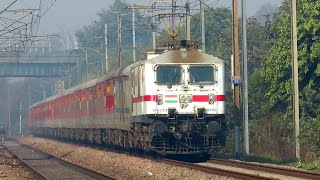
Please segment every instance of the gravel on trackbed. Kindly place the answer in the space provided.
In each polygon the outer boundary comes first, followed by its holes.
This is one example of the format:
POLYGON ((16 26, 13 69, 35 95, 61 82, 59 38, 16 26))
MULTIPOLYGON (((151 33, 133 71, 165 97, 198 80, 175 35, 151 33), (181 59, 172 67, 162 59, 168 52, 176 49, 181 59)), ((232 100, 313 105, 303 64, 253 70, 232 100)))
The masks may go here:
POLYGON ((191 180, 220 179, 231 179, 231 178, 209 174, 198 171, 157 162, 149 159, 141 158, 119 153, 109 152, 88 147, 80 146, 48 139, 29 137, 17 138, 22 143, 33 147, 58 157, 61 157, 65 160, 90 169, 113 177, 117 179, 143 179, 176 180, 181 179, 186 180, 190 179, 191 180))
POLYGON ((17 180, 34 179, 30 173, 31 172, 28 172, 23 164, 22 164, 13 156, 2 146, 2 142, 0 142, 0 179, 3 180, 17 180))

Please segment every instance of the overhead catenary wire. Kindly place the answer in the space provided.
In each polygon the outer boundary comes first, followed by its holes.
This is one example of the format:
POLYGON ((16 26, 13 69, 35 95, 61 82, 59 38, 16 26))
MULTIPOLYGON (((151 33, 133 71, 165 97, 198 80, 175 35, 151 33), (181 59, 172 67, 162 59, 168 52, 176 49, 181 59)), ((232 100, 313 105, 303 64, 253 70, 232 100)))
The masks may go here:
MULTIPOLYGON (((53 0, 52 2, 51 0, 51 3, 48 8, 44 11, 45 12, 37 16, 38 19, 36 21, 38 20, 38 23, 36 33, 37 33, 39 29, 40 19, 50 10, 57 0, 53 0)), ((40 1, 39 8, 40 10, 42 6, 42 1, 40 1)))
POLYGON ((0 15, 3 13, 9 8, 17 2, 19 0, 15 0, 10 4, 9 4, 6 8, 1 11, 0 10, 0 15))
POLYGON ((0 52, 0 54, 9 53, 12 44, 19 44, 24 46, 28 43, 37 42, 32 39, 36 33, 37 35, 40 24, 41 19, 51 8, 57 0, 39 0, 38 6, 35 4, 23 4, 23 1, 14 0, 8 5, 3 9, 0 8, 0 45, 9 46, 9 48, 1 47, 4 49, 9 49, 9 51, 4 51, 0 52), (22 5, 24 8, 19 9, 22 5))
MULTIPOLYGON (((137 32, 137 35, 143 31, 156 32, 163 35, 167 34, 162 28, 158 26, 158 27, 159 28, 155 29, 154 28, 150 22, 150 11, 145 11, 137 9, 136 14, 143 17, 147 17, 148 18, 143 18, 138 21, 134 22, 135 25, 137 29, 141 29, 137 32)), ((200 1, 196 0, 192 0, 194 1, 190 2, 191 6, 193 6, 189 8, 192 10, 192 13, 196 13, 200 12, 200 8, 197 8, 197 6, 200 6, 200 1)), ((216 1, 208 3, 204 3, 208 10, 214 10, 214 6, 216 6, 219 1, 216 1)), ((121 46, 125 48, 127 47, 133 49, 134 47, 128 42, 121 42, 121 46)), ((108 40, 111 41, 116 41, 116 37, 109 34, 108 40)), ((157 10, 164 10, 169 9, 165 6, 159 6, 157 10)), ((123 39, 126 39, 131 38, 131 37, 130 33, 124 33, 125 37, 128 37, 123 39)), ((111 43, 109 43, 107 48, 114 49, 116 48, 112 46, 111 47, 111 43)), ((122 6, 123 5, 128 8, 129 5, 122 2, 122 6)), ((137 47, 135 49, 142 53, 142 52, 144 52, 137 47)), ((128 29, 126 30, 131 30, 131 28, 127 28, 128 29)), ((201 18, 197 16, 196 16, 196 18, 201 18)), ((180 6, 183 7, 183 4, 180 6)), ((91 41, 87 42, 90 43, 91 41)), ((125 20, 128 21, 128 19, 125 20)), ((159 21, 156 22, 159 23, 159 21)), ((125 28, 123 28, 123 29, 127 29, 125 28)))

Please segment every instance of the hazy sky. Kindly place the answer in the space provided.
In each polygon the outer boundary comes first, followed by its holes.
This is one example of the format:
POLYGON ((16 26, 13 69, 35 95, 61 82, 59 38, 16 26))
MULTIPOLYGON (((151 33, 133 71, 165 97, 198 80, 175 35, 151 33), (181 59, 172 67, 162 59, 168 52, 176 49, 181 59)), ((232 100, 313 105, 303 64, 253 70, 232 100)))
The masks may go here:
POLYGON ((62 30, 66 31, 73 32, 85 25, 89 24, 93 21, 97 19, 96 13, 102 9, 107 8, 113 3, 113 0, 57 0, 53 7, 48 12, 42 20, 40 28, 40 33, 46 32, 50 32, 52 33, 57 32, 61 32, 62 30))
MULTIPOLYGON (((40 32, 61 32, 61 30, 73 32, 83 26, 88 24, 97 18, 96 13, 102 9, 107 8, 113 3, 113 0, 57 0, 56 4, 52 8, 46 15, 43 20, 40 28, 40 32)), ((248 10, 248 14, 252 15, 264 4, 269 3, 275 5, 279 5, 283 0, 247 0, 248 10)), ((230 7, 232 0, 220 0, 218 5, 222 5, 230 7)), ((141 2, 143 1, 148 3, 154 1, 146 0, 128 0, 125 2, 141 2)))

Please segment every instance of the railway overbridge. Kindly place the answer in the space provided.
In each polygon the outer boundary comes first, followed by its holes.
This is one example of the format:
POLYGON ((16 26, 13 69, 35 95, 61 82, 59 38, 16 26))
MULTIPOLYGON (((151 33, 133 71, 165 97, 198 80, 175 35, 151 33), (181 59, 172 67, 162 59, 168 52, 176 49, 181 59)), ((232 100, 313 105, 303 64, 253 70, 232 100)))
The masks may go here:
POLYGON ((78 64, 80 57, 77 55, 72 55, 65 53, 52 53, 48 54, 23 54, 18 56, 16 55, 4 55, 0 56, 0 77, 56 77, 69 76, 70 68, 78 64))

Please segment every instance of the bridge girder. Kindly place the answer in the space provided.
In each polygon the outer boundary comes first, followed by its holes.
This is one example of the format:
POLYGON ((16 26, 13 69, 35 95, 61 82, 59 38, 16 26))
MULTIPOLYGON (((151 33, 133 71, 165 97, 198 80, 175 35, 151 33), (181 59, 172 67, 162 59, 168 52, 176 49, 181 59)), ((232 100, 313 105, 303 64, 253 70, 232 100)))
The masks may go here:
POLYGON ((68 76, 69 74, 69 68, 75 65, 77 64, 73 62, 63 63, 38 63, 40 62, 34 63, 20 63, 22 62, 16 63, 15 63, 4 62, 0 63, 0 77, 57 77, 68 76))

